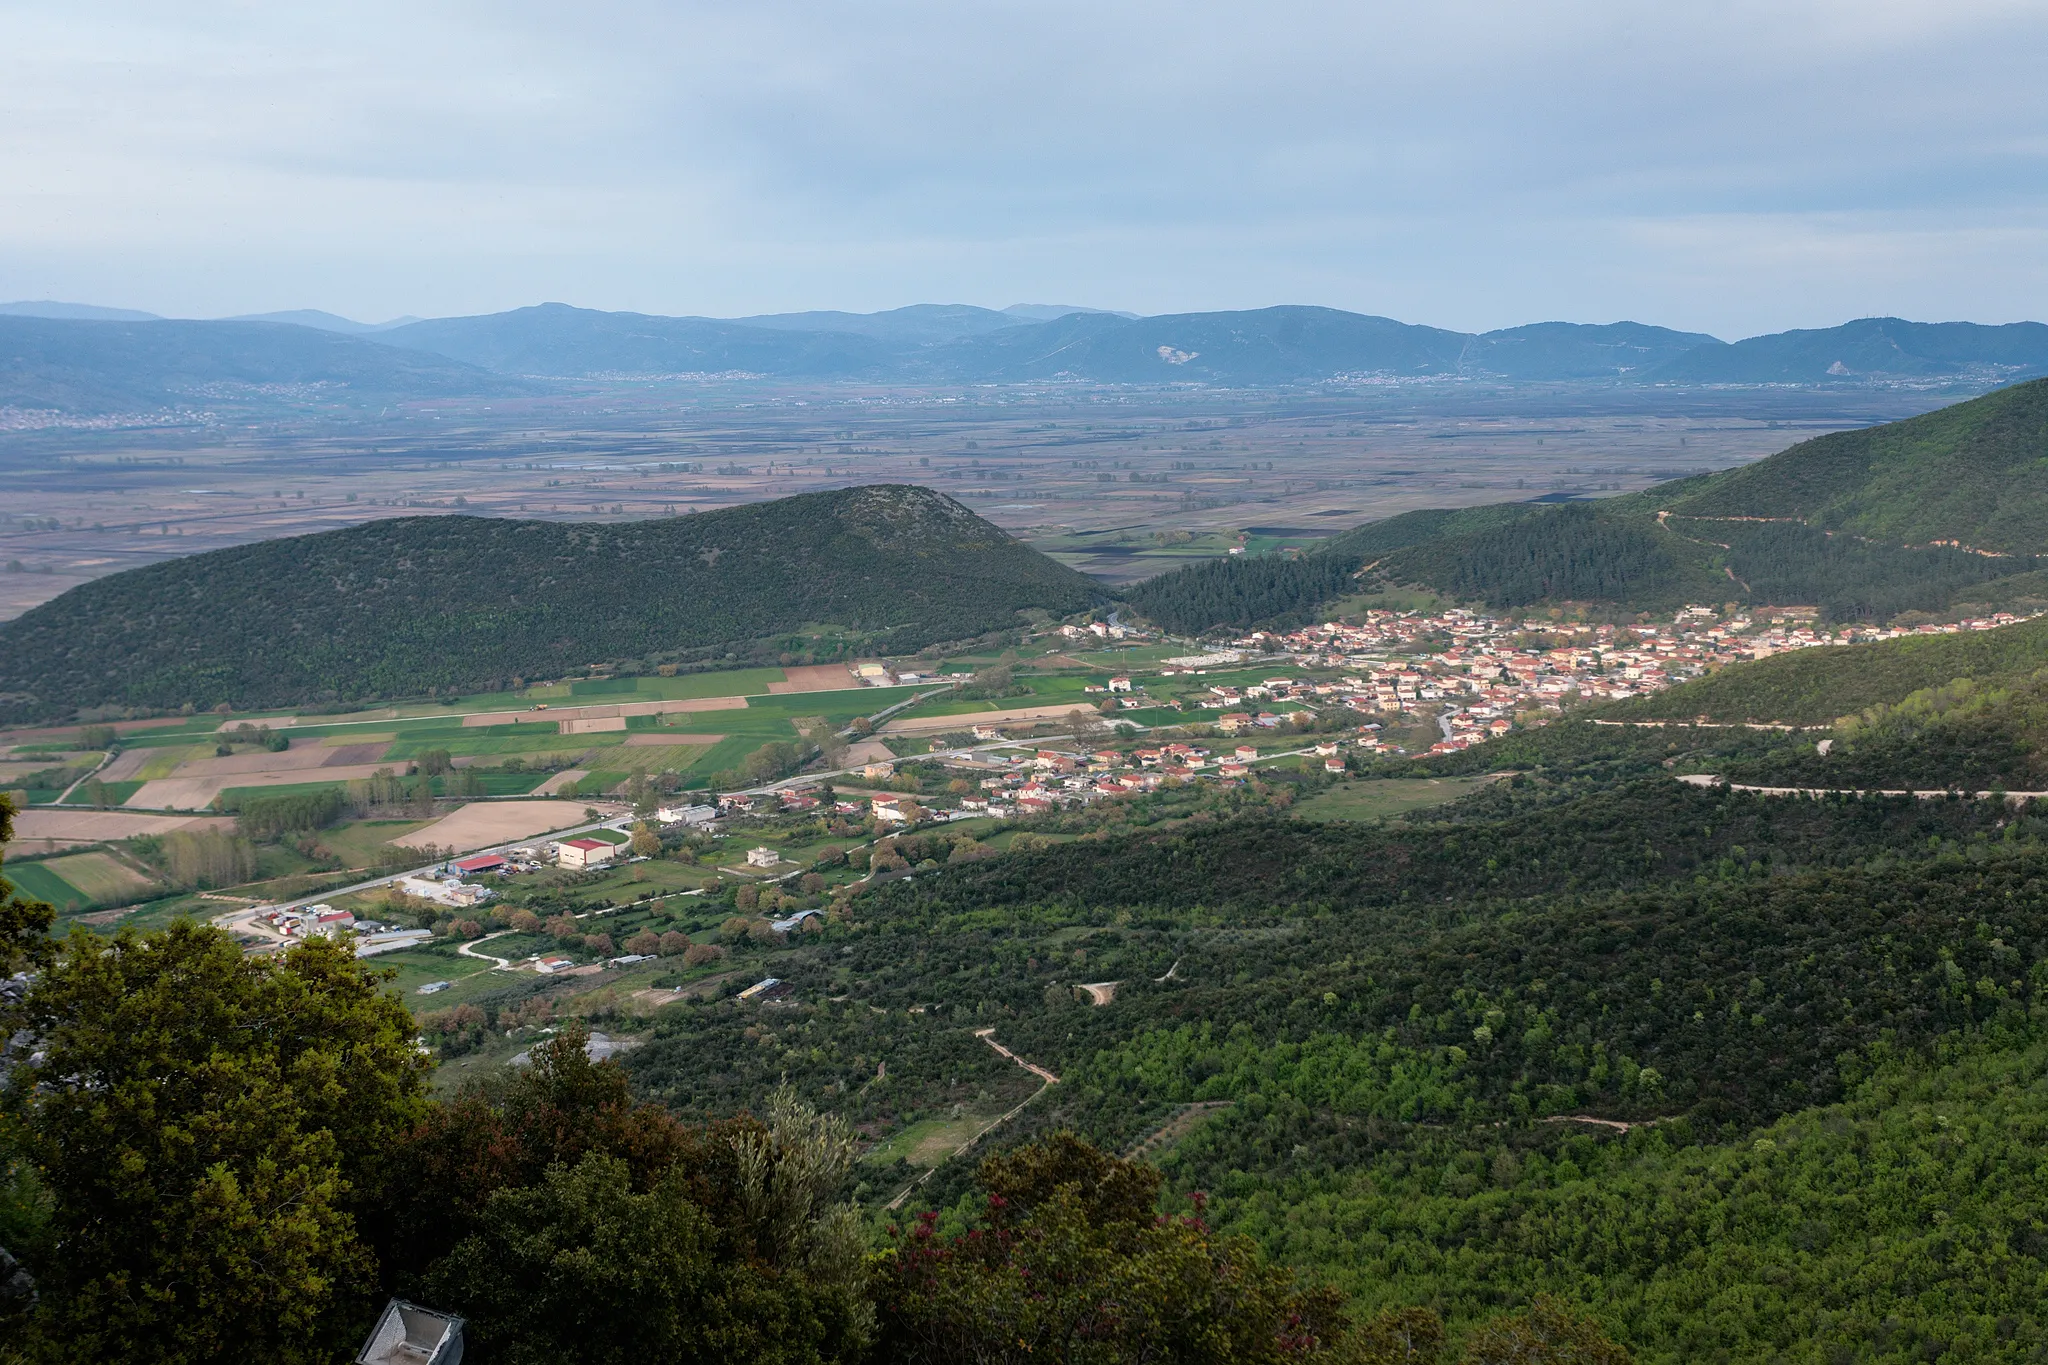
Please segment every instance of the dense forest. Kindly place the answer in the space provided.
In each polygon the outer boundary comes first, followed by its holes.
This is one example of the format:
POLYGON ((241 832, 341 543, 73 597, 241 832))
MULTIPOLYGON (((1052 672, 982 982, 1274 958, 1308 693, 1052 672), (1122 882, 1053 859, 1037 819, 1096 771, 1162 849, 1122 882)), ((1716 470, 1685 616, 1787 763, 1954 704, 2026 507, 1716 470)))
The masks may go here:
MULTIPOLYGON (((1788 652, 1624 705, 1581 709, 1454 754, 1354 758, 1348 774, 1270 767, 1232 788, 1193 784, 995 826, 934 824, 819 859, 812 872, 860 859, 863 881, 807 889, 823 916, 782 937, 756 884, 705 889, 745 958, 677 937, 673 961, 706 988, 643 1010, 623 992, 592 992, 585 1019, 556 1013, 536 975, 415 1022, 367 964, 324 944, 261 961, 209 928, 49 939, 50 911, 0 891, 0 1037, 34 1038, 0 1075, 0 1321, 36 1360, 336 1359, 390 1293, 463 1313, 479 1362, 748 1358, 861 1365, 987 1361, 1529 1364, 2037 1361, 2048 1351, 2048 798, 2007 797, 2048 787, 2048 619, 1998 630, 1788 652), (1306 819, 1331 784, 1478 776, 1455 801, 1380 820, 1306 819), (518 1066, 433 1095, 422 1035, 449 1061, 545 1018, 563 1029, 518 1066), (636 1043, 602 1064, 583 1050, 589 1024, 636 1043), (1699 779, 1837 789, 1824 797, 1766 795, 1699 779)), ((1520 587, 1656 575, 1679 531, 1573 506, 1399 518, 1322 565, 1341 574, 1465 547, 1442 571, 1520 587)), ((1774 523, 1745 531, 1747 552, 1870 590, 1890 570, 1852 539, 1774 523)), ((247 801, 223 848, 320 827, 335 802, 290 793, 247 801)), ((1192 570, 1164 601, 1204 611, 1244 583, 1287 592, 1289 560, 1192 570)))
MULTIPOLYGON (((1195 1120, 1161 1158, 1173 1188, 1208 1192, 1212 1217, 1379 1307, 1426 1303, 1456 1324, 1543 1292, 1593 1305, 1643 1359, 1933 1359, 1949 1348, 2014 1359, 2044 1343, 2028 1296, 2048 1270, 2037 1205, 2048 1177, 2022 1135, 2042 1131, 2039 991, 2048 979, 2048 819, 1991 801, 1791 801, 1685 789, 1665 774, 1576 797, 1503 784, 1477 820, 1453 812, 1370 830, 1255 820, 1088 840, 930 872, 867 896, 851 957, 815 959, 812 990, 947 1001, 1064 1078, 1026 1125, 1068 1125, 1114 1145, 1195 1120), (1122 980, 1111 1006, 1077 1007, 1046 988, 1062 980, 1122 980), (1982 1162, 2007 1173, 1989 1186, 1964 1174, 1982 1162)), ((677 1055, 654 1049, 634 1065, 659 1074, 677 1055)), ((1598 765, 1559 763, 1567 791, 1598 765)))
POLYGON ((1018 625, 1025 609, 1083 610, 1102 594, 1090 580, 1037 553, 941 494, 910 486, 876 486, 813 494, 665 520, 592 525, 450 516, 387 519, 344 530, 236 547, 132 570, 84 584, 0 627, 0 719, 37 719, 83 707, 267 707, 484 690, 609 662, 690 661, 754 650, 756 641, 820 625, 841 629, 802 646, 840 657, 850 650, 898 652, 1018 625))
POLYGON ((1357 564, 1345 556, 1319 553, 1297 557, 1263 556, 1211 560, 1157 576, 1126 591, 1127 601, 1148 619, 1168 631, 1193 634, 1220 628, 1247 630, 1258 627, 1289 629, 1314 621, 1317 609, 1348 591, 1357 564))
POLYGON ((2019 556, 2048 553, 2048 476, 2042 461, 2048 450, 2048 380, 2032 380, 1907 420, 1814 438, 1749 466, 1672 486, 1659 505, 1688 517, 1759 517, 1797 519, 1818 528, 1849 532, 1892 545, 1923 545, 1944 540, 2019 556))

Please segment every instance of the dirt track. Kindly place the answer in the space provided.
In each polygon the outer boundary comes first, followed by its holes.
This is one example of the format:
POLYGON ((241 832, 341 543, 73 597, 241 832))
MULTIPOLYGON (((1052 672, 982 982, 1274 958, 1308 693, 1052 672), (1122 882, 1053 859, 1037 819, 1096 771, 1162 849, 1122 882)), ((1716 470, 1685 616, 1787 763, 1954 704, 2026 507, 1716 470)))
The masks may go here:
POLYGON ((969 732, 976 724, 999 724, 1061 719, 1078 710, 1092 717, 1097 715, 1093 707, 1077 702, 1063 705, 1021 707, 998 711, 978 712, 947 716, 912 716, 886 722, 877 733, 882 734, 927 734, 951 731, 969 732))
POLYGON ((785 681, 767 684, 769 694, 782 694, 849 689, 861 684, 844 664, 795 666, 784 668, 785 681))
POLYGON ((741 709, 746 709, 745 697, 711 697, 552 708, 544 711, 530 710, 472 713, 462 717, 463 727, 486 727, 515 724, 558 725, 562 723, 642 715, 654 715, 741 709))

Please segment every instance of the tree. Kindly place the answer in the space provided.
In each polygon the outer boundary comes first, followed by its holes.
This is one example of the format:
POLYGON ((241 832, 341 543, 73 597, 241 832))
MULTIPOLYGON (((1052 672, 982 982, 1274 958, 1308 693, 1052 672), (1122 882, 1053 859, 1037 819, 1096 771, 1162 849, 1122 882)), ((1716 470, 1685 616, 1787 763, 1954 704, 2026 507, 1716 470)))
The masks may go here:
POLYGON ((687 933, 675 930, 670 930, 660 934, 658 942, 658 951, 663 956, 671 956, 687 953, 692 946, 692 941, 687 933))
MULTIPOLYGON (((53 908, 47 903, 22 896, 5 879, 0 879, 0 979, 48 962, 54 948, 48 936, 54 917, 53 908)), ((0 849, 11 838, 14 807, 8 796, 0 795, 0 849)), ((0 1016, 0 1028, 12 1035, 4 1016, 0 1016)))
POLYGON ((1287 1272, 1257 1263, 1249 1240, 1215 1235, 1196 1213, 1168 1219, 1154 1213, 1162 1179, 1155 1169, 1110 1156, 1063 1132, 983 1163, 980 1178, 989 1200, 979 1224, 956 1236, 941 1236, 932 1213, 901 1234, 878 1268, 880 1327, 885 1357, 900 1362, 1165 1361, 1210 1365, 1326 1359, 1345 1325, 1333 1290, 1298 1290, 1287 1272))
POLYGON ((661 936, 648 929, 642 929, 627 938, 623 946, 627 953, 637 955, 657 955, 661 948, 661 936))
POLYGON ((1476 1329, 1464 1344, 1463 1365, 1629 1365, 1632 1359, 1628 1351, 1610 1340, 1595 1321, 1555 1299, 1541 1296, 1525 1311, 1493 1318, 1476 1329))
POLYGON ((643 821, 635 824, 631 835, 630 844, 631 853, 638 857, 653 857, 659 854, 661 847, 660 837, 643 821))
POLYGON ((653 815, 659 801, 659 794, 654 785, 645 773, 636 772, 628 782, 625 795, 632 804, 636 814, 644 817, 653 815))
POLYGON ((1445 1348, 1446 1336, 1442 1320, 1435 1312, 1425 1308, 1391 1309, 1356 1327, 1347 1343, 1347 1357, 1355 1365, 1435 1365, 1445 1348))
POLYGON ((30 991, 24 1018, 41 1043, 41 1057, 13 1071, 5 1097, 7 1118, 51 1196, 50 1255, 34 1268, 42 1298, 32 1329, 68 1358, 101 1361, 324 1360, 356 1331, 377 1279, 377 1260, 357 1233, 354 1214, 381 1190, 380 1156, 424 1113, 423 1061, 414 1048, 412 1020, 346 946, 322 940, 295 948, 280 960, 248 960, 227 933, 179 921, 158 935, 73 933, 30 991))
POLYGON ((630 1102, 617 1064, 587 1062, 580 1032, 536 1049, 534 1075, 512 1081, 495 1106, 478 1098, 465 1102, 462 1122, 444 1125, 429 1147, 436 1152, 481 1156, 446 1181, 482 1210, 424 1277, 434 1301, 466 1315, 479 1353, 517 1363, 728 1359, 804 1362, 857 1358, 870 1334, 859 1223, 850 1208, 831 1202, 851 1167, 854 1143, 843 1121, 821 1118, 783 1089, 771 1102, 766 1122, 744 1119, 705 1128, 686 1128, 655 1107, 630 1102))

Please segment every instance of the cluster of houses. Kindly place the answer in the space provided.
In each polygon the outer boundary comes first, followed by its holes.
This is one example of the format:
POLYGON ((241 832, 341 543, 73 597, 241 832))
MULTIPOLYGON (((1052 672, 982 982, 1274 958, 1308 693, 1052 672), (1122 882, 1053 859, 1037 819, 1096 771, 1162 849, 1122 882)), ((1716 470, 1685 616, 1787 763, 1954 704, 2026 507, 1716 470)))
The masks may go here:
POLYGON ((302 942, 321 937, 347 937, 353 942, 357 957, 366 957, 413 946, 432 937, 427 930, 410 929, 357 918, 352 912, 323 903, 294 908, 268 908, 260 910, 254 916, 256 923, 267 927, 288 942, 302 942))
POLYGON ((277 908, 260 911, 254 918, 285 938, 301 941, 316 937, 332 937, 357 928, 358 921, 351 912, 323 903, 288 909, 277 908))
POLYGON ((1084 641, 1092 638, 1100 640, 1124 640, 1144 637, 1145 633, 1122 625, 1095 621, 1082 626, 1070 624, 1059 626, 1057 633, 1063 638, 1072 641, 1084 641))
MULTIPOLYGON (((1290 654, 1302 667, 1352 670, 1333 683, 1314 683, 1312 692, 1365 712, 1404 713, 1425 704, 1456 708, 1444 720, 1450 732, 1431 752, 1467 747, 1511 730, 1516 714, 1561 710, 1567 698, 1606 701, 1648 695, 1730 663, 1803 648, 1995 628, 2024 619, 2009 613, 1909 628, 1817 628, 1810 610, 1791 609, 1765 619, 1692 605, 1668 625, 1573 627, 1545 620, 1511 620, 1458 609, 1436 613, 1373 611, 1359 624, 1326 623, 1287 633, 1256 632, 1235 643, 1249 649, 1290 654), (1545 648, 1521 643, 1536 634, 1554 643, 1545 648)), ((1229 706, 1233 689, 1214 688, 1212 705, 1229 706)), ((1225 720, 1242 725, 1244 713, 1226 713, 1225 720)))
POLYGON ((452 909, 476 908, 495 894, 488 888, 462 880, 459 876, 430 874, 409 874, 398 879, 393 888, 402 894, 452 909))

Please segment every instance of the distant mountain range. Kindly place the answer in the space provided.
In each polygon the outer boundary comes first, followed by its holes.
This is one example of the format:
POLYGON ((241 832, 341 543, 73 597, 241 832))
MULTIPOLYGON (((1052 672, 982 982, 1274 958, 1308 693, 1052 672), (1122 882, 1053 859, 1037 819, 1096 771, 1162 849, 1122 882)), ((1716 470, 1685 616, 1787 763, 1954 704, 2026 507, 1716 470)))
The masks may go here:
POLYGON ((488 315, 364 324, 311 309, 216 321, 169 321, 86 304, 0 303, 0 360, 0 404, 113 411, 136 395, 174 393, 209 384, 328 384, 336 395, 365 400, 505 392, 505 383, 715 374, 916 384, 1081 381, 1103 383, 1265 386, 1361 379, 1684 385, 1994 384, 2048 373, 2048 324, 1927 324, 1883 317, 1726 343, 1707 335, 1627 322, 1599 325, 1550 322, 1472 334, 1308 305, 1146 317, 1052 305, 1017 305, 1001 311, 960 304, 924 304, 869 314, 820 311, 721 319, 606 312, 550 303, 488 315), (234 328, 290 327, 299 341, 273 330, 266 346, 234 328), (53 322, 72 326, 55 358, 53 322), (316 348, 309 334, 361 349, 316 348))
POLYGON ((280 323, 231 321, 96 321, 0 316, 0 406, 91 415, 257 403, 269 408, 530 392, 534 385, 439 355, 377 344, 328 331, 280 323))

